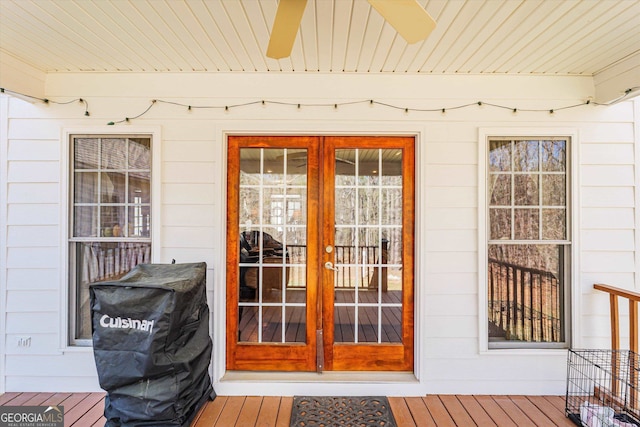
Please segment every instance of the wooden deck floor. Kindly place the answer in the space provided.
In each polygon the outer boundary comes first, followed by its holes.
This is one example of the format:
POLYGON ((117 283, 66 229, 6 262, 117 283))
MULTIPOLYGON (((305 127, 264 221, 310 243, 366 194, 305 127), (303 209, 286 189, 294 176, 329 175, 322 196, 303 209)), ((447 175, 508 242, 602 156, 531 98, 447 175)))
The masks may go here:
MULTIPOLYGON (((563 396, 481 396, 459 395, 431 395, 424 397, 411 397, 407 398, 391 397, 389 399, 397 424, 401 427, 422 427, 433 426, 438 427, 497 426, 526 427, 575 426, 564 414, 565 401, 563 396)), ((289 427, 293 397, 270 397, 248 396, 236 397, 218 396, 215 400, 206 404, 200 411, 193 422, 192 427, 225 427, 236 426, 289 427)), ((104 426, 105 420, 103 416, 103 393, 6 393, 0 396, 0 406, 11 405, 63 405, 65 412, 65 427, 79 427, 104 426)))

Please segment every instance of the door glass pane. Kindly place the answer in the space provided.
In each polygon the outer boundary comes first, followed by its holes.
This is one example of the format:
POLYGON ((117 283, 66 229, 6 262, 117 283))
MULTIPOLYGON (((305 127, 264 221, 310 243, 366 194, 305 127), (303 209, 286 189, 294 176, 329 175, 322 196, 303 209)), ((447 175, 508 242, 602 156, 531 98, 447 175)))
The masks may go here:
POLYGON ((334 338, 336 342, 351 343, 365 342, 370 343, 395 342, 386 336, 383 328, 401 328, 401 318, 391 316, 395 312, 391 308, 402 310, 402 211, 403 207, 402 168, 402 151, 395 149, 353 149, 349 150, 336 150, 336 183, 342 183, 335 190, 335 240, 334 263, 337 270, 334 274, 335 304, 334 317, 334 338), (340 174, 347 167, 339 166, 341 157, 347 152, 353 161, 357 180, 344 179, 340 174))
POLYGON ((379 327, 378 322, 378 307, 360 306, 358 309, 358 323, 359 327, 358 334, 358 342, 378 343, 378 338, 379 327))
POLYGON ((335 184, 336 186, 351 185, 355 185, 356 169, 355 149, 341 149, 336 151, 336 161, 335 165, 336 171, 335 184))
POLYGON ((403 174, 402 169, 403 154, 401 149, 386 149, 381 151, 382 172, 381 174, 383 186, 402 186, 402 178, 403 174))
POLYGON ((260 343, 306 342, 306 298, 307 268, 306 233, 307 203, 306 150, 242 148, 240 154, 239 220, 240 224, 239 293, 239 341, 260 343))
POLYGON ((389 225, 402 225, 402 188, 382 188, 382 202, 381 204, 382 224, 389 225))
POLYGON ((402 342, 402 338, 401 323, 402 325, 401 307, 382 307, 382 342, 394 343, 398 343, 402 342))
MULTIPOLYGON (((376 149, 361 149, 356 151, 358 152, 357 159, 358 181, 361 186, 376 186, 379 182, 381 168, 380 159, 380 150, 376 149)), ((336 164, 339 160, 337 157, 336 164)))
POLYGON ((262 336, 260 342, 267 342, 274 343, 283 342, 282 335, 282 306, 262 306, 262 336))
POLYGON ((297 342, 304 343, 306 330, 305 326, 306 312, 306 307, 296 307, 286 306, 285 321, 286 326, 285 337, 285 342, 297 342))
MULTIPOLYGON (((334 334, 334 341, 337 343, 351 343, 355 342, 354 327, 355 310, 354 307, 336 305, 334 309, 334 321, 335 325, 334 334)), ((340 293, 336 293, 336 301, 339 301, 340 293)))
POLYGON ((346 224, 351 225, 355 223, 356 205, 356 189, 352 186, 344 188, 337 187, 335 191, 335 200, 336 206, 340 206, 340 210, 336 210, 335 217, 335 224, 338 225, 346 224))
POLYGON ((250 225, 259 223, 260 214, 259 207, 260 194, 258 188, 245 187, 241 187, 239 193, 239 220, 241 229, 243 228, 250 227, 250 225))

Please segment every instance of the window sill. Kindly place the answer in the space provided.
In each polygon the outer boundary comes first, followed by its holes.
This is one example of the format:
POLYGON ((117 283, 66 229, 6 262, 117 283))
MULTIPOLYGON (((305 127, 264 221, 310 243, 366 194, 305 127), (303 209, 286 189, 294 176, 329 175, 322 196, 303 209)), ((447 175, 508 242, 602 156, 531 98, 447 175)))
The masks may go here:
POLYGON ((567 348, 488 348, 480 351, 480 356, 533 356, 566 357, 568 350, 567 348))

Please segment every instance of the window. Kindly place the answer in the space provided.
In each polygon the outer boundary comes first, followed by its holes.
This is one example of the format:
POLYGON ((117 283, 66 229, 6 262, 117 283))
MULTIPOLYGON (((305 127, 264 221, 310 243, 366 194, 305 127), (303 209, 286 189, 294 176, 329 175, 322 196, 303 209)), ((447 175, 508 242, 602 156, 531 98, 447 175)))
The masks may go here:
POLYGON ((74 136, 70 138, 71 149, 70 174, 70 213, 69 260, 71 307, 71 344, 90 345, 91 327, 89 293, 89 285, 99 281, 119 279, 138 264, 151 262, 151 136, 74 136))
POLYGON ((487 144, 487 251, 488 332, 489 348, 536 347, 566 347, 568 339, 568 296, 570 273, 571 238, 568 227, 570 215, 568 169, 569 138, 490 138, 487 144))

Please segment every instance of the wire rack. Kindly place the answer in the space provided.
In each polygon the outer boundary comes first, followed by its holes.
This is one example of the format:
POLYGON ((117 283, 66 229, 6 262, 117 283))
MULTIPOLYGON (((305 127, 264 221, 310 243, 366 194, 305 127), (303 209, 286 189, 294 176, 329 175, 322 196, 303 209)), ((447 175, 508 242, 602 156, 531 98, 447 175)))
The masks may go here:
POLYGON ((590 427, 613 426, 617 427, 640 426, 640 416, 638 388, 640 376, 640 358, 638 354, 628 350, 569 350, 568 355, 566 403, 566 414, 577 426, 590 427))

